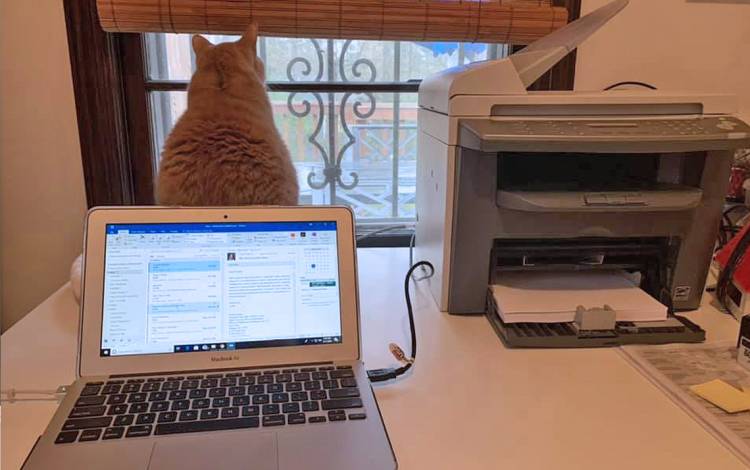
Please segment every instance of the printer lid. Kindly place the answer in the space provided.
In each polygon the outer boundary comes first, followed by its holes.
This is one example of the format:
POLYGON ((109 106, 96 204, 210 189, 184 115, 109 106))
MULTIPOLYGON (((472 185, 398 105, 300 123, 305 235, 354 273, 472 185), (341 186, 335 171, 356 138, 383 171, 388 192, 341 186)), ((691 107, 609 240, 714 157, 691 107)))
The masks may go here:
POLYGON ((533 43, 517 53, 502 59, 478 62, 451 68, 424 79, 420 85, 418 102, 421 109, 449 116, 478 117, 561 116, 597 116, 610 115, 641 116, 733 114, 737 112, 736 100, 732 95, 720 94, 704 95, 646 90, 620 90, 585 92, 527 92, 527 87, 612 18, 628 4, 628 0, 615 0, 533 43))
POLYGON ((464 95, 489 95, 526 94, 526 88, 619 12, 628 4, 629 0, 614 0, 608 4, 540 39, 518 52, 504 59, 479 62, 452 68, 425 79, 420 85, 419 105, 425 108, 447 113, 448 101, 455 96, 464 95))

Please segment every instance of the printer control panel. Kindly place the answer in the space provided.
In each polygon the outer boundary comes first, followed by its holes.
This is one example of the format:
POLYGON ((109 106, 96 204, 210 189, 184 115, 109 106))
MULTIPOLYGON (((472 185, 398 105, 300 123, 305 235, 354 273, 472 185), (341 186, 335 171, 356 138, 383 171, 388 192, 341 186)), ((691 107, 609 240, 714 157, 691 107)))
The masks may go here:
POLYGON ((750 126, 732 116, 710 117, 675 119, 592 119, 492 120, 492 134, 513 137, 532 136, 537 139, 547 137, 555 139, 602 139, 615 138, 621 141, 629 138, 641 140, 666 140, 745 139, 750 137, 750 126))

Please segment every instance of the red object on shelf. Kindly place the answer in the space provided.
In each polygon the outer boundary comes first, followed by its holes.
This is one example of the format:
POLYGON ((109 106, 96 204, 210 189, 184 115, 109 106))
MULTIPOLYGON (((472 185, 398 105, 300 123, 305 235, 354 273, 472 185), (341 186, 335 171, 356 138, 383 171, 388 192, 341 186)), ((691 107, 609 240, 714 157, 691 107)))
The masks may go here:
POLYGON ((728 198, 735 200, 744 200, 744 191, 743 184, 747 176, 745 169, 738 166, 732 166, 731 170, 730 179, 727 195, 728 198))
MULTIPOLYGON (((746 292, 750 292, 750 258, 743 256, 738 266, 734 269, 733 280, 736 285, 746 292)), ((748 224, 743 227, 741 231, 734 236, 715 256, 715 260, 720 266, 723 270, 729 258, 733 252, 737 244, 742 237, 750 228, 750 224, 748 224)))

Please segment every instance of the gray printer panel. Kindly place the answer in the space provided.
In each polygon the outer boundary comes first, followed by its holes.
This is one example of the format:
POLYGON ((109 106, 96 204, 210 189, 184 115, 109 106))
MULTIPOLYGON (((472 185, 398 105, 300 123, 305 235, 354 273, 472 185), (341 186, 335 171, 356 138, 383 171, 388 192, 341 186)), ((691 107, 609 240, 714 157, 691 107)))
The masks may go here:
MULTIPOLYGON (((560 145, 547 141, 518 141, 509 136, 502 138, 492 137, 476 146, 477 135, 472 131, 474 141, 468 149, 461 140, 456 162, 456 179, 450 276, 448 288, 448 311, 452 313, 474 313, 483 311, 486 289, 490 271, 490 253, 495 239, 526 239, 662 237, 679 241, 679 252, 673 265, 665 267, 671 271, 671 286, 663 286, 671 292, 675 310, 698 308, 709 265, 727 183, 732 152, 729 148, 721 150, 704 150, 716 146, 715 140, 691 143, 637 142, 631 149, 634 159, 639 158, 638 154, 659 153, 659 179, 668 181, 671 167, 675 184, 687 182, 684 196, 692 201, 683 207, 653 209, 636 198, 633 204, 623 204, 615 197, 609 205, 606 200, 578 210, 560 210, 554 206, 535 211, 500 203, 499 170, 498 164, 503 152, 498 149, 556 153, 569 152, 596 152, 591 140, 581 140, 560 145), (675 164, 686 158, 692 159, 688 165, 675 164)), ((612 142, 598 151, 612 153, 612 142)), ((466 135, 467 127, 462 125, 461 139, 466 135)))
POLYGON ((532 149, 536 151, 551 150, 562 151, 613 152, 635 153, 640 152, 666 152, 733 149, 745 146, 750 142, 750 126, 732 116, 716 116, 693 118, 682 118, 640 119, 632 117, 620 119, 609 116, 605 118, 591 119, 581 118, 575 119, 557 118, 535 119, 461 119, 459 138, 462 146, 486 152, 499 151, 526 151, 532 149))

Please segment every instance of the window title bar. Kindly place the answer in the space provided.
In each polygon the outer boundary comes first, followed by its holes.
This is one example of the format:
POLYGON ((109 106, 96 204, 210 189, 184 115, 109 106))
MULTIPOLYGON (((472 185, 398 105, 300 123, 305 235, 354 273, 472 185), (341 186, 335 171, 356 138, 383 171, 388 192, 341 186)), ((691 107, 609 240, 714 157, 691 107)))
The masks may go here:
POLYGON ((133 234, 154 234, 213 233, 248 232, 292 232, 315 231, 336 231, 336 221, 317 221, 313 222, 258 222, 236 223, 172 223, 150 224, 106 224, 106 234, 128 233, 133 234))

